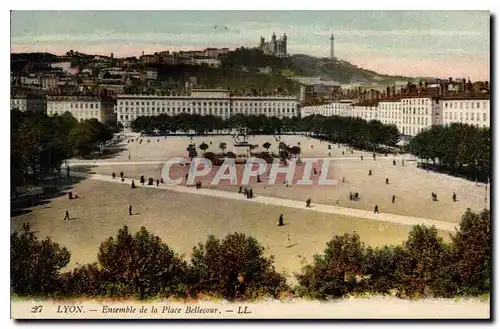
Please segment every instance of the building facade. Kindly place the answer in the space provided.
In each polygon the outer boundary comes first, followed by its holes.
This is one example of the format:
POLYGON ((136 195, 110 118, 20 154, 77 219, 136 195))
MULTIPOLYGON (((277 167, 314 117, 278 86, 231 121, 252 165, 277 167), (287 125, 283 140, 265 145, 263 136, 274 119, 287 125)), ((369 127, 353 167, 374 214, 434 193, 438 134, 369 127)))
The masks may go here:
POLYGON ((477 97, 473 99, 461 99, 458 97, 448 97, 440 100, 440 110, 442 113, 441 124, 446 125, 457 122, 473 125, 479 128, 490 128, 490 99, 485 97, 477 97))
POLYGON ((454 123, 461 123, 473 125, 479 128, 485 128, 490 127, 490 99, 488 95, 470 97, 462 96, 418 97, 395 98, 362 104, 345 101, 339 101, 321 105, 301 107, 301 117, 316 114, 327 116, 334 115, 360 118, 367 121, 376 120, 389 125, 395 125, 401 134, 409 136, 414 136, 435 125, 448 125, 454 123))
POLYGON ((94 96, 47 96, 47 115, 61 115, 68 112, 80 122, 89 119, 96 119, 101 122, 111 122, 114 118, 114 105, 113 101, 94 96))
POLYGON ((287 50, 287 37, 285 33, 281 38, 277 39, 275 33, 272 33, 271 41, 267 42, 265 41, 264 37, 261 36, 259 45, 259 49, 267 55, 271 55, 279 57, 288 57, 287 50))
POLYGON ((193 90, 189 96, 125 95, 117 95, 116 113, 118 122, 122 123, 124 127, 129 127, 131 122, 140 116, 155 116, 163 114, 174 116, 183 113, 189 114, 212 115, 227 119, 237 114, 252 115, 265 115, 270 117, 275 116, 279 118, 298 116, 297 104, 298 104, 296 97, 272 96, 232 96, 229 91, 213 90, 193 90))
POLYGON ((11 110, 15 109, 19 110, 23 112, 33 112, 46 113, 47 109, 47 96, 36 93, 28 92, 19 92, 21 93, 16 93, 11 96, 11 110))

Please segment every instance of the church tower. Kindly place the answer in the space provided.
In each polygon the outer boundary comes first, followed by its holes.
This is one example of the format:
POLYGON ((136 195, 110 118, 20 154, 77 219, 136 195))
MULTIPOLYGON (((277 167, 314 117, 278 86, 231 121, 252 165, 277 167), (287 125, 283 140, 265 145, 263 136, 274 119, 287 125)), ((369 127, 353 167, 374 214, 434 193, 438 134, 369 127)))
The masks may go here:
POLYGON ((277 45, 276 36, 274 32, 273 33, 271 40, 271 50, 272 54, 276 54, 277 52, 277 45))

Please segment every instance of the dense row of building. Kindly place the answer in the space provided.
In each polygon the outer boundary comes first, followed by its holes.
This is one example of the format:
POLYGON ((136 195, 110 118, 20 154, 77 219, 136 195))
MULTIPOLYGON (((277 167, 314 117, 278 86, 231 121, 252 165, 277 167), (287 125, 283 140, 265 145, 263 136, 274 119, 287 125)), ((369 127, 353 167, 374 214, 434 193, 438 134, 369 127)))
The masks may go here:
POLYGON ((371 93, 370 95, 357 100, 340 100, 320 105, 301 107, 301 117, 316 114, 328 116, 335 115, 349 117, 361 118, 365 120, 378 120, 385 124, 394 124, 403 135, 413 136, 434 125, 447 125, 453 123, 463 123, 473 125, 477 127, 490 127, 490 91, 482 87, 474 88, 473 83, 462 81, 458 88, 451 80, 446 83, 428 84, 420 88, 403 88, 396 90, 388 87, 386 93, 371 93))
POLYGON ((123 124, 124 127, 129 127, 131 122, 136 118, 140 116, 153 116, 162 114, 171 115, 177 115, 183 113, 189 114, 210 115, 218 116, 227 119, 232 116, 237 114, 274 116, 280 118, 299 116, 297 97, 291 96, 233 96, 229 91, 213 90, 192 90, 191 94, 186 96, 162 96, 140 95, 118 95, 116 109, 117 121, 123 124))

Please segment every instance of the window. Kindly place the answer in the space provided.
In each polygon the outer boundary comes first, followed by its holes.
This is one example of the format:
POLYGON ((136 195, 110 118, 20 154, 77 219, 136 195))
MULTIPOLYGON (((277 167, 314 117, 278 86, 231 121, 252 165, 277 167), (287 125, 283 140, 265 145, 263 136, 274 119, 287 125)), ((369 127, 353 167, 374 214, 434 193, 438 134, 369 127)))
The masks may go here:
POLYGON ((483 113, 483 121, 486 121, 486 113, 483 113))
POLYGON ((95 104, 91 103, 90 106, 91 109, 93 109, 93 105, 95 104))
POLYGON ((469 115, 468 114, 470 113, 466 112, 466 120, 468 120, 469 115))

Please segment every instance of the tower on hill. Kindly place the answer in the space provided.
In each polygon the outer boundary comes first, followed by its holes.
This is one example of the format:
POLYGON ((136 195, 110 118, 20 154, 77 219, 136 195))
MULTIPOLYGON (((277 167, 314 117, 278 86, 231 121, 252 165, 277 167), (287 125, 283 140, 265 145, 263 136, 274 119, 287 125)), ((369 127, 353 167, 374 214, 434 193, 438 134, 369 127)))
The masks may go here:
POLYGON ((330 59, 332 60, 336 59, 334 51, 334 36, 335 35, 331 34, 330 39, 330 59))

